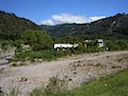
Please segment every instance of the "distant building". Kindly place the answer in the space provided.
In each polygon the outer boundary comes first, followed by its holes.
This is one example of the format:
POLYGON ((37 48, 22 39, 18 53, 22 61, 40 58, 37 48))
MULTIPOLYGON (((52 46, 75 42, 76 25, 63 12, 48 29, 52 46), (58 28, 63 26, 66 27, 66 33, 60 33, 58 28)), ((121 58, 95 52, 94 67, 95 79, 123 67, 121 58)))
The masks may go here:
MULTIPOLYGON (((101 48, 104 47, 104 43, 103 39, 98 39, 95 45, 99 45, 97 46, 101 48)), ((94 41, 92 40, 87 40, 83 41, 85 42, 85 47, 88 47, 88 44, 94 41)))
POLYGON ((54 49, 58 49, 58 51, 61 47, 64 51, 66 48, 74 48, 78 47, 78 44, 54 44, 54 49))
POLYGON ((104 44, 103 39, 98 39, 98 47, 104 47, 104 44))
POLYGON ((85 40, 86 43, 92 42, 92 40, 85 40))

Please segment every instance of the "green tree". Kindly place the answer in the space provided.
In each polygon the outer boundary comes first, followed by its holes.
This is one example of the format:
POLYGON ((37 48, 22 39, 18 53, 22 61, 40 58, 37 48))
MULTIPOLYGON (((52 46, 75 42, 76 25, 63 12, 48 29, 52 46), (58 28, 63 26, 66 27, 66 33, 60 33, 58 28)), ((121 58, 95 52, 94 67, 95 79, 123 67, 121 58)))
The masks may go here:
POLYGON ((37 51, 38 50, 47 50, 51 48, 53 42, 50 36, 45 33, 44 31, 40 30, 26 30, 23 35, 23 38, 25 43, 30 45, 31 46, 33 50, 37 51))
POLYGON ((17 40, 16 40, 11 44, 17 48, 21 48, 23 43, 23 41, 19 39, 17 40))

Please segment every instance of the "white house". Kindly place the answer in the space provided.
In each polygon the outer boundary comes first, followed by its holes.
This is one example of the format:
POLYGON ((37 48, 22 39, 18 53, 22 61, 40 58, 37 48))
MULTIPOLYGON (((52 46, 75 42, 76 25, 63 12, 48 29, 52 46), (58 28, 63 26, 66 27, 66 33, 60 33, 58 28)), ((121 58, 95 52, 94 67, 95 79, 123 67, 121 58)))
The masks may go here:
POLYGON ((72 44, 54 44, 54 49, 61 48, 71 48, 72 46, 72 44))
POLYGON ((103 47, 104 45, 103 39, 98 39, 98 47, 103 47))
POLYGON ((92 42, 92 40, 85 40, 86 43, 92 42))
MULTIPOLYGON (((100 46, 100 48, 104 46, 104 42, 103 39, 98 39, 97 42, 99 48, 100 46)), ((93 41, 91 40, 85 40, 85 47, 87 47, 87 43, 89 43, 93 41)))
POLYGON ((54 44, 54 49, 65 48, 74 48, 78 47, 78 44, 54 44))

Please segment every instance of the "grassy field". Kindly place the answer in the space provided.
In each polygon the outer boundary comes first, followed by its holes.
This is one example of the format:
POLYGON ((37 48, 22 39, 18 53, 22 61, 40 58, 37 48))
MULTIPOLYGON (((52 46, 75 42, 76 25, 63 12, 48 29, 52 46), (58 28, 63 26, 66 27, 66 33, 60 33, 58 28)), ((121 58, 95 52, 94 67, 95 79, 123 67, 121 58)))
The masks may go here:
POLYGON ((53 88, 53 90, 49 90, 39 89, 32 90, 34 91, 29 95, 32 96, 128 96, 128 70, 123 70, 125 71, 122 71, 113 75, 101 78, 102 79, 92 81, 88 83, 84 84, 79 88, 77 88, 67 92, 61 91, 60 90, 56 92, 54 91, 52 91, 56 89, 59 89, 54 86, 51 86, 55 88, 53 88))

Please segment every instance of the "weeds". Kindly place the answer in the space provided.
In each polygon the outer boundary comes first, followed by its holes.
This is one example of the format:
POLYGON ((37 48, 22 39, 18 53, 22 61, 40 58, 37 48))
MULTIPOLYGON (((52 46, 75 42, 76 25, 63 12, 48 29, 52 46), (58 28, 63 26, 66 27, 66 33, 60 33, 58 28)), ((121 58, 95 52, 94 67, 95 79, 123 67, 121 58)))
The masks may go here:
MULTIPOLYGON (((100 78, 102 79, 92 81, 83 85, 80 87, 69 91, 65 90, 67 88, 66 86, 65 89, 63 89, 64 87, 63 87, 65 83, 64 81, 59 79, 56 77, 54 77, 50 78, 50 82, 49 83, 46 87, 47 88, 41 87, 43 88, 38 88, 37 90, 37 88, 32 91, 29 96, 128 96, 128 70, 125 70, 123 71, 110 76, 104 77, 100 78)), ((18 96, 20 93, 19 89, 13 88, 12 89, 9 94, 4 94, 0 93, 0 96, 18 96)), ((23 77, 22 79, 24 79, 23 77)))
POLYGON ((26 66, 26 65, 22 63, 18 64, 14 63, 10 65, 14 67, 26 66))
POLYGON ((62 96, 59 94, 62 94, 63 90, 62 86, 64 82, 64 81, 59 79, 56 77, 52 77, 51 79, 50 77, 50 82, 49 83, 46 87, 46 88, 43 87, 39 89, 34 89, 32 93, 31 92, 30 96, 59 96, 57 95, 62 96))
MULTIPOLYGON (((39 60, 42 59, 42 61, 48 61, 55 60, 60 57, 65 56, 65 54, 61 52, 52 51, 48 50, 44 50, 42 51, 29 51, 21 52, 17 54, 16 54, 15 58, 10 61, 11 62, 20 62, 18 61, 24 62, 30 60, 28 61, 34 62, 39 60)), ((16 66, 16 64, 13 65, 16 66)))
POLYGON ((20 92, 18 88, 12 88, 10 91, 10 93, 6 93, 0 92, 0 96, 17 96, 21 93, 20 92))
POLYGON ((59 82, 57 78, 56 77, 52 78, 53 79, 49 81, 51 81, 46 89, 40 89, 36 90, 38 89, 33 90, 33 91, 30 96, 128 96, 128 70, 126 70, 121 72, 120 72, 116 74, 110 76, 104 77, 99 80, 95 80, 89 83, 85 84, 79 88, 74 89, 70 91, 64 91, 59 89, 61 89, 59 85, 58 87, 59 82))
POLYGON ((12 89, 9 94, 6 95, 9 96, 18 96, 19 92, 20 93, 19 89, 13 88, 12 89))
POLYGON ((122 66, 114 65, 111 67, 114 69, 118 68, 122 68, 122 66))

